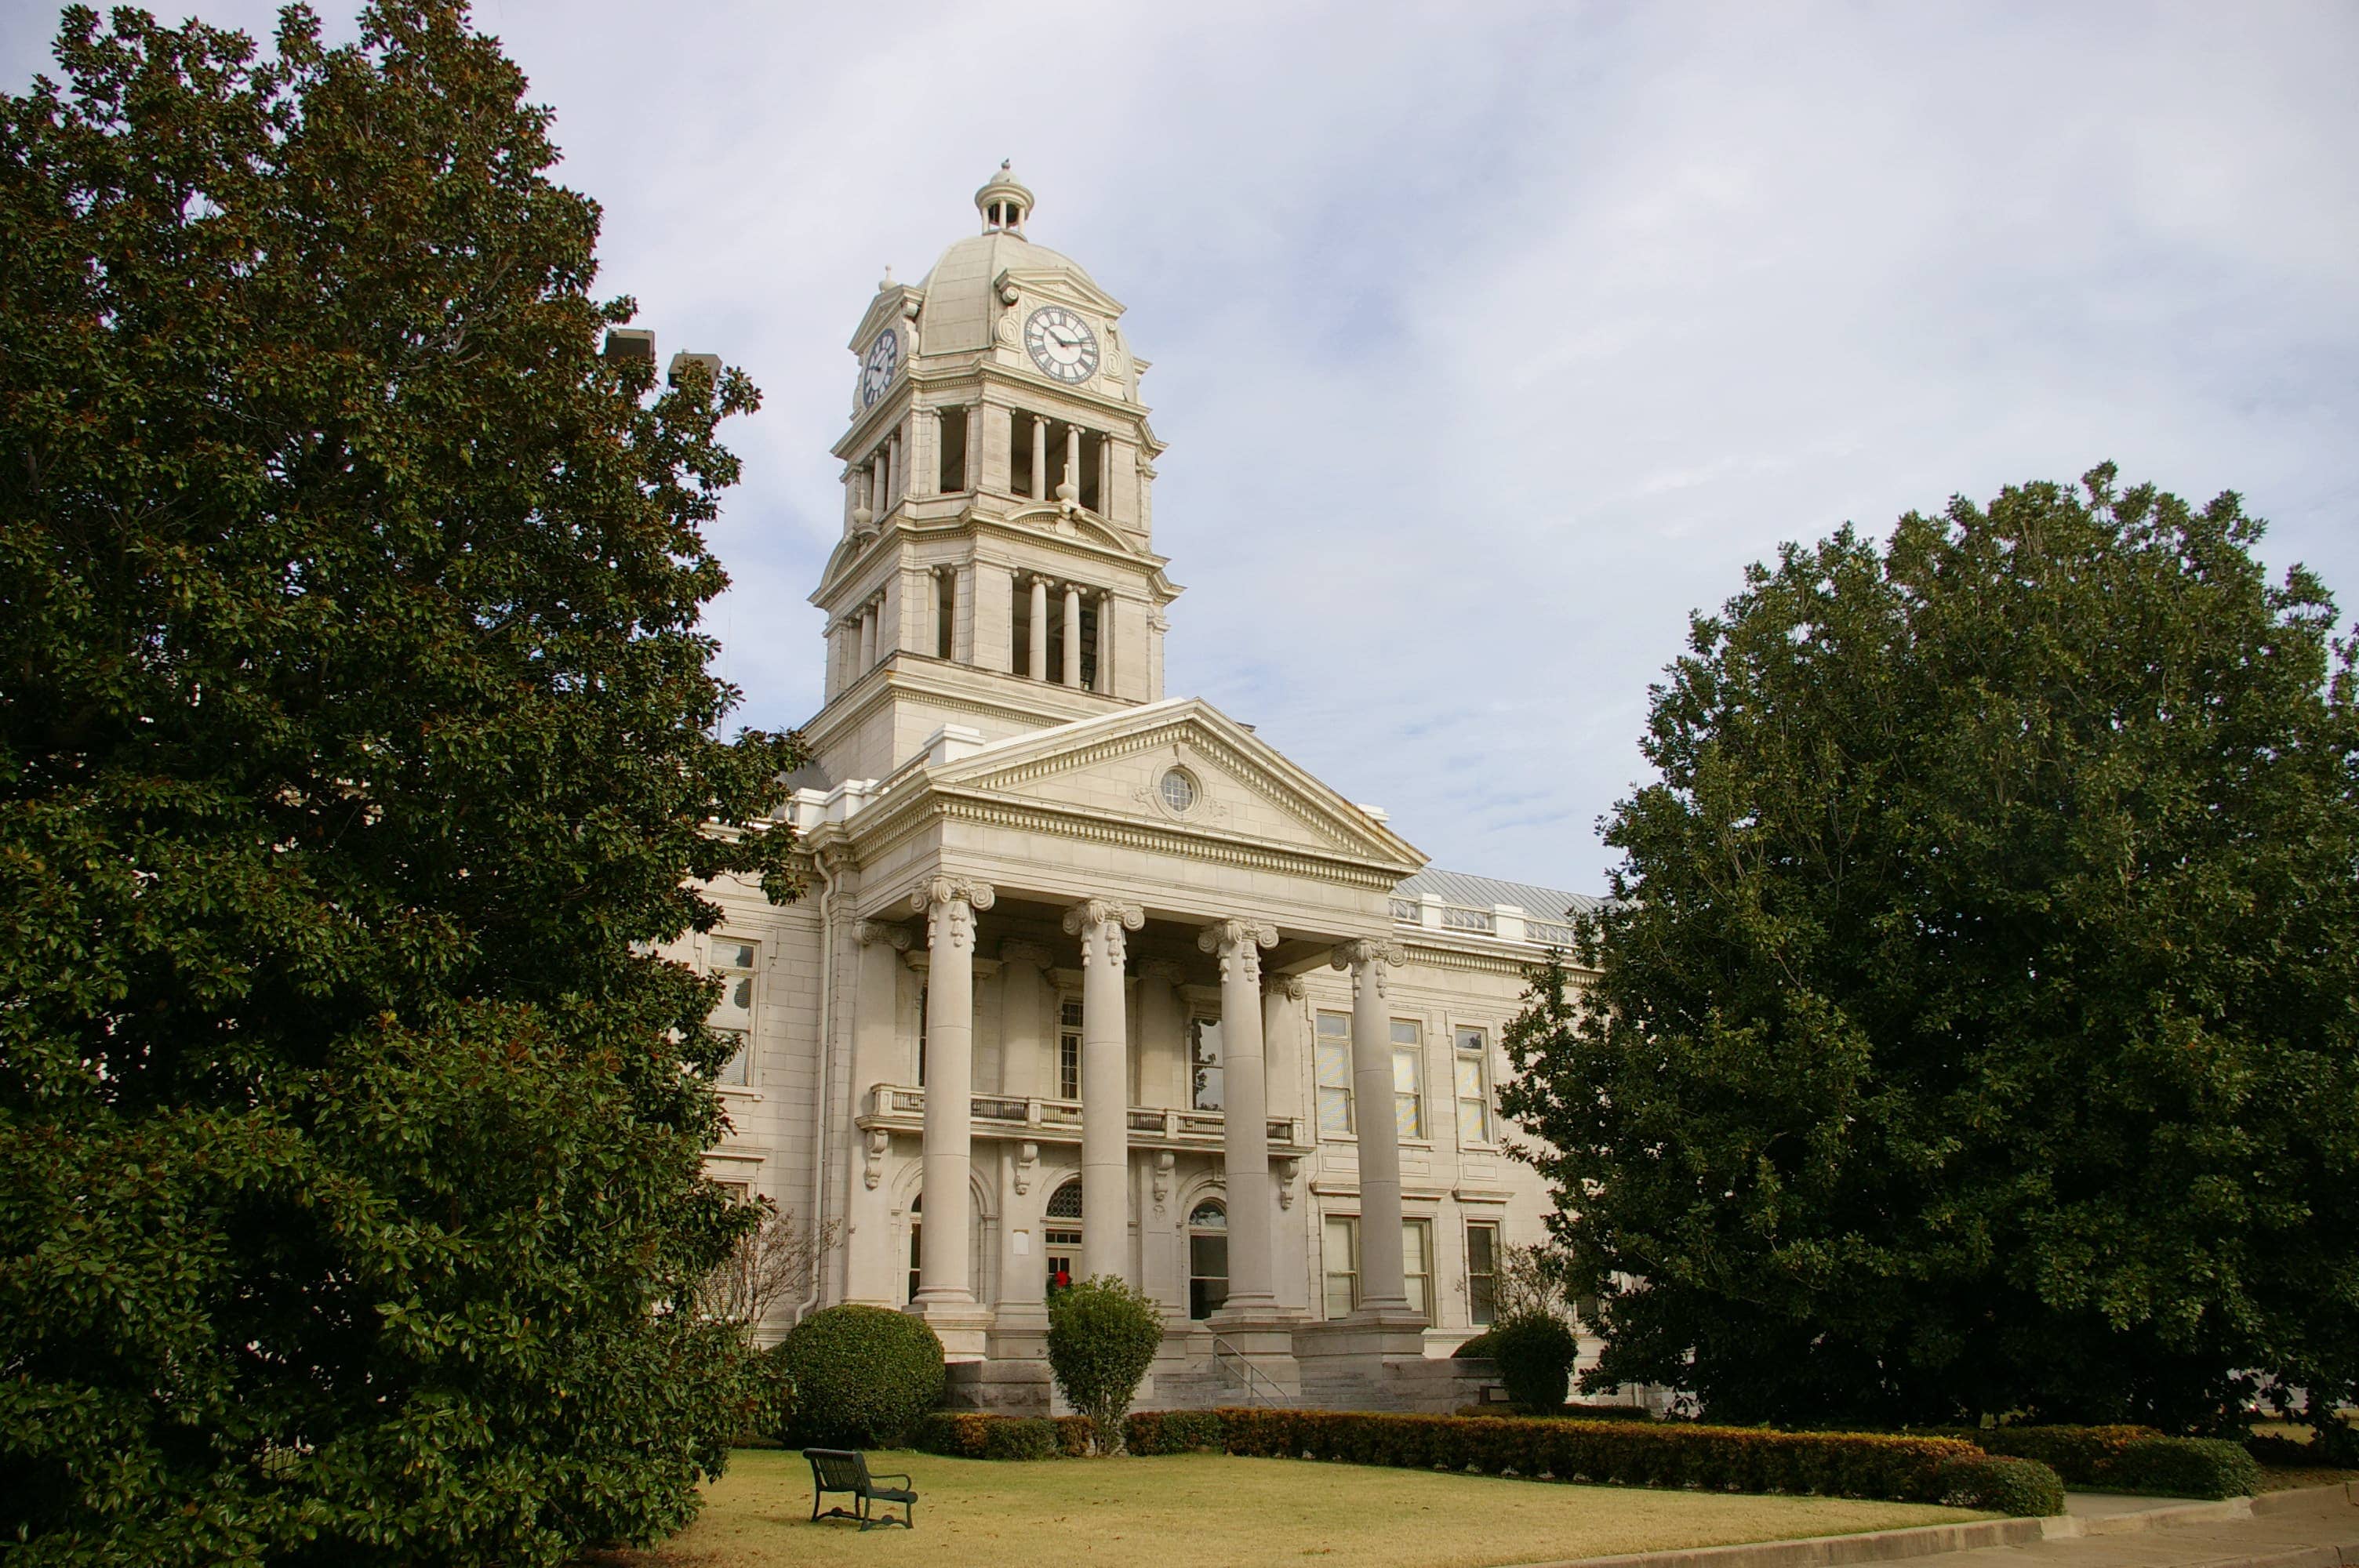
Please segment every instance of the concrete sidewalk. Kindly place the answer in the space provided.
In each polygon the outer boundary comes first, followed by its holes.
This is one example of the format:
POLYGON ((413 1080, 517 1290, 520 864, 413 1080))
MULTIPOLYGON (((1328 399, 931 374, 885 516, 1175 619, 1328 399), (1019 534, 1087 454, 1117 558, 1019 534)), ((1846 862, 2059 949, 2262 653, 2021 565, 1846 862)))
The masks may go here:
POLYGON ((1530 1568, 1847 1568, 1851 1565, 1938 1557, 1931 1568, 2359 1568, 2359 1502, 2348 1486, 2300 1489, 2216 1503, 2080 1492, 2068 1495, 2066 1516, 2045 1519, 2017 1519, 1527 1565, 1530 1568))

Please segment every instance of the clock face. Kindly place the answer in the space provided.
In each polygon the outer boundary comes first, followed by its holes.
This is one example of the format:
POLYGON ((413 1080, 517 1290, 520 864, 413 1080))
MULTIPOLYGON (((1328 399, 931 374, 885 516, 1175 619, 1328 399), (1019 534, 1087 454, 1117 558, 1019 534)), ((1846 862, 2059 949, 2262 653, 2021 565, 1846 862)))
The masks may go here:
POLYGON ((891 382, 898 367, 899 347, 897 330, 887 327, 875 341, 864 360, 860 384, 861 401, 864 407, 873 406, 884 393, 891 382))
POLYGON ((1100 359, 1098 343, 1087 322, 1076 313, 1062 307, 1048 306, 1034 310, 1026 322, 1025 341, 1033 362, 1046 375, 1076 385, 1095 374, 1100 359))

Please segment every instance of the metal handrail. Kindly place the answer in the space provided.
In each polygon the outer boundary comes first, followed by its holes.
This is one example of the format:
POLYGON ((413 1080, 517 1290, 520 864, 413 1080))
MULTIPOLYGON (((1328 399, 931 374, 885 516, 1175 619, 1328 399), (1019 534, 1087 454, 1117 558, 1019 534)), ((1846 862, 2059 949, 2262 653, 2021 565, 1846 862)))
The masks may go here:
POLYGON ((1268 1385, 1270 1392, 1267 1402, 1276 1407, 1284 1407, 1288 1401, 1282 1388, 1254 1366, 1242 1351, 1216 1334, 1212 1339, 1214 1365, 1221 1366, 1223 1351, 1234 1357, 1245 1375, 1245 1394, 1249 1405, 1255 1399, 1254 1379, 1257 1378, 1268 1385))

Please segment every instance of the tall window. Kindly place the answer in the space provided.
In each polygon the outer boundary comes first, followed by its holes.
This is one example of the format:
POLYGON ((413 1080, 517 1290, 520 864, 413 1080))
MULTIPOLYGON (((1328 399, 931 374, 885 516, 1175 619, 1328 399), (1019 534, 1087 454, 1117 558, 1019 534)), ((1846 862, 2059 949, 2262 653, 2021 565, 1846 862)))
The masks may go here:
POLYGON ((920 1288, 920 1242, 922 1194, 912 1197, 909 1212, 910 1217, 906 1292, 905 1301, 915 1302, 920 1288))
POLYGON ((1401 1139, 1422 1140, 1427 1136, 1421 1090, 1422 1070, 1422 1026, 1415 1021, 1395 1020, 1391 1022, 1397 1133, 1401 1139))
POLYGON ((1015 582, 1011 601, 1010 641, 1012 673, 1019 676, 1037 677, 1040 674, 1030 668, 1030 613, 1031 597, 1027 584, 1019 578, 1015 582))
POLYGON ((1462 1027, 1455 1031, 1454 1065, 1460 1142, 1464 1143, 1488 1143, 1494 1141, 1488 1071, 1487 1035, 1483 1029, 1462 1027))
POLYGON ((1054 1287, 1061 1277, 1070 1283, 1078 1272, 1082 1238, 1082 1190, 1079 1178, 1066 1180, 1051 1195, 1047 1206, 1044 1247, 1048 1287, 1054 1287))
POLYGON ((1319 1126, 1321 1136, 1350 1136, 1354 1130, 1353 1109, 1350 1019, 1345 1013, 1321 1011, 1317 1014, 1315 1051, 1319 1126))
POLYGON ((1083 1009, 1080 1000, 1067 1000, 1061 1002, 1058 1048, 1058 1097, 1066 1099, 1077 1099, 1081 1097, 1083 1009))
POLYGON ((734 1038, 737 1047, 716 1078, 720 1084, 743 1086, 750 1084, 751 1044, 756 1019, 757 945, 723 938, 711 944, 709 970, 723 981, 723 996, 710 1016, 709 1024, 715 1031, 734 1038))
POLYGON ((1218 1110, 1223 1108, 1223 1044, 1219 1020, 1195 1016, 1190 1022, 1190 1076, 1191 1109, 1218 1110))
POLYGON ((936 589, 936 655, 948 660, 954 656, 957 606, 957 572, 952 568, 933 573, 936 589))
POLYGON ((938 492, 955 495, 967 490, 967 445, 968 410, 964 407, 945 407, 938 411, 940 438, 939 445, 938 492))
POLYGON ((1353 1217, 1328 1217, 1324 1223, 1324 1288, 1325 1315, 1331 1319, 1344 1317, 1358 1307, 1360 1293, 1358 1219, 1353 1217))
POLYGON ((1197 1205, 1190 1217, 1190 1317, 1200 1320, 1208 1317, 1223 1304, 1228 1290, 1228 1248, 1225 1209, 1218 1201, 1207 1201, 1197 1205))
POLYGON ((918 1004, 918 1022, 916 1041, 916 1086, 922 1087, 926 1081, 926 1049, 929 1016, 929 989, 922 986, 919 989, 918 1004))
POLYGON ((1421 1218, 1403 1220, 1403 1249, 1405 1293, 1411 1308, 1431 1325, 1433 1320, 1431 1222, 1421 1218))
POLYGON ((1498 1226, 1494 1222, 1470 1222, 1466 1227, 1468 1299, 1471 1323, 1480 1326, 1495 1321, 1496 1306, 1496 1276, 1498 1254, 1498 1226))

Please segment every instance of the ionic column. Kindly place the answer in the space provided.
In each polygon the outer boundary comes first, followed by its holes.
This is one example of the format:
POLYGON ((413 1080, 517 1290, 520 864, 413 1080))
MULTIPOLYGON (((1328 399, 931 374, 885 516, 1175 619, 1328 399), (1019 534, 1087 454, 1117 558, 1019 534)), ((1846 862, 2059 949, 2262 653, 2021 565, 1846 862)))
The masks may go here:
POLYGON ((1275 1292, 1259 950, 1275 946, 1278 935, 1271 926, 1228 919, 1200 933, 1199 949, 1218 955, 1221 968, 1225 1178, 1227 1186, 1230 1285, 1224 1313, 1276 1314, 1278 1305, 1275 1292))
POLYGON ((939 876, 912 894, 911 909, 927 916, 929 956, 922 1168, 923 1221, 920 1241, 919 1307, 967 1307, 974 1303, 970 1270, 973 1051, 973 989, 976 911, 991 908, 996 895, 990 884, 939 876))
POLYGON ((1357 940, 1336 946, 1331 959, 1333 968, 1351 971, 1353 987, 1352 1022, 1354 1107, 1361 1198, 1362 1315, 1410 1314, 1406 1296, 1402 1231, 1403 1213, 1389 1022, 1383 966, 1405 963, 1405 952, 1397 943, 1357 940))
POLYGON ((1045 419, 1036 416, 1032 427, 1032 499, 1044 500, 1050 494, 1047 478, 1048 427, 1045 419))
POLYGON ((1063 599, 1064 632, 1062 653, 1062 684, 1077 689, 1081 685, 1082 642, 1080 608, 1081 597, 1079 587, 1070 583, 1065 586, 1063 599))
POLYGON ((1124 931, 1141 929, 1145 914, 1137 905, 1092 899, 1069 908, 1062 918, 1065 931, 1081 936, 1083 971, 1082 1183, 1083 1211, 1082 1274, 1086 1279, 1110 1273, 1135 1284, 1130 1268, 1125 966, 1126 944, 1124 931))
POLYGON ((864 675, 875 665, 877 642, 877 607, 873 601, 862 608, 860 624, 859 664, 858 674, 864 675))
POLYGON ((1077 503, 1080 492, 1080 460, 1082 436, 1079 427, 1068 424, 1065 457, 1061 481, 1056 492, 1060 500, 1069 503, 1077 503))
POLYGON ((1048 586, 1045 579, 1035 574, 1030 585, 1029 654, 1028 670, 1032 678, 1046 681, 1050 678, 1046 667, 1048 655, 1048 586))

